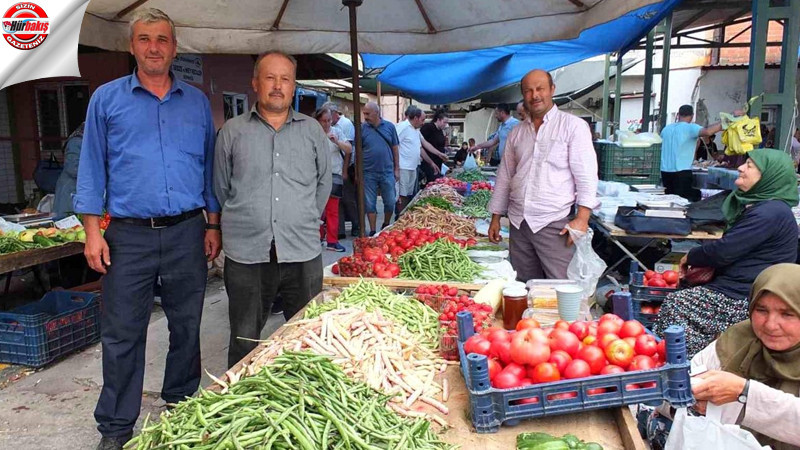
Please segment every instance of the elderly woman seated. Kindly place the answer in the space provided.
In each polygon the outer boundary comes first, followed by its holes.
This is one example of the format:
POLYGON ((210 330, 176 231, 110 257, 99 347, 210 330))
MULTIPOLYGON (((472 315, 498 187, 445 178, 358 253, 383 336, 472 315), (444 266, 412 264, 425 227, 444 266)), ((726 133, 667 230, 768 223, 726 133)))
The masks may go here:
POLYGON ((710 371, 697 375, 693 380, 693 392, 697 401, 695 409, 704 414, 708 402, 722 406, 722 423, 737 423, 752 432, 762 445, 770 445, 774 450, 799 448, 800 440, 800 264, 777 264, 763 271, 754 282, 750 295, 749 314, 750 319, 732 326, 715 341, 696 355, 691 362, 693 371, 705 366, 710 371))

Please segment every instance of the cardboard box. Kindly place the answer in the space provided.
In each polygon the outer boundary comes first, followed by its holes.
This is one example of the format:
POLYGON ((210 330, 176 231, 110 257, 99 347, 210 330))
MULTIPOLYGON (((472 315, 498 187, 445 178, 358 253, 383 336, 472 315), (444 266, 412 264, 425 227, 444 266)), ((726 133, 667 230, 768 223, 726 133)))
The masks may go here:
POLYGON ((680 267, 680 261, 686 253, 675 252, 671 252, 655 263, 654 271, 661 273, 668 270, 672 270, 679 273, 680 267))

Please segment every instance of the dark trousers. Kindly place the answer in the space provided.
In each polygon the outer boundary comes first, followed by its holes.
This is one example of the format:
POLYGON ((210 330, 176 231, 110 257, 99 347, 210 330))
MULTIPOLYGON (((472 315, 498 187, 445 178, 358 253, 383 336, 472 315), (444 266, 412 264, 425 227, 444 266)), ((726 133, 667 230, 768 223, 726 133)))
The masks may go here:
POLYGON ((339 233, 344 234, 345 232, 345 220, 350 221, 352 225, 352 231, 354 232, 360 230, 360 222, 358 213, 357 198, 357 192, 356 185, 352 182, 352 178, 348 176, 348 179, 344 181, 342 197, 339 204, 339 233))
POLYGON ((429 183, 442 176, 441 174, 436 174, 431 166, 426 163, 424 163, 420 166, 424 174, 426 180, 425 184, 429 183))
POLYGON ((158 229, 112 221, 105 235, 110 251, 111 265, 103 279, 102 343, 103 387, 95 411, 99 431, 105 436, 121 436, 131 432, 140 412, 145 364, 145 352, 147 332, 154 296, 154 287, 159 276, 161 281, 161 304, 168 320, 169 344, 161 397, 168 402, 177 402, 196 393, 201 377, 200 326, 207 275, 206 259, 203 246, 205 219, 200 215, 170 227, 158 229))
POLYGON ((693 178, 691 170, 682 170, 684 171, 672 172, 661 172, 662 179, 662 183, 665 189, 665 194, 674 194, 683 197, 692 202, 699 201, 701 196, 699 190, 693 188, 693 178))
POLYGON ((256 347, 258 343, 238 338, 260 339, 260 335, 271 312, 272 304, 277 294, 281 296, 285 319, 289 320, 307 304, 309 300, 321 292, 323 275, 322 260, 321 255, 309 261, 294 263, 278 263, 273 246, 269 263, 244 264, 225 258, 224 279, 229 300, 230 336, 228 355, 228 366, 232 367, 256 347))

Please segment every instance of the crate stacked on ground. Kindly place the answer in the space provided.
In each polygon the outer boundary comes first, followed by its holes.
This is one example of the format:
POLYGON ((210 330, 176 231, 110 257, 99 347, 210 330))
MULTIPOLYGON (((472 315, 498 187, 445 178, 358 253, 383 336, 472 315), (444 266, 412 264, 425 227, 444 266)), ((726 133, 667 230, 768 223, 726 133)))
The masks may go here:
POLYGON ((603 142, 597 141, 595 145, 598 161, 599 176, 600 180, 622 182, 630 185, 639 184, 658 184, 660 180, 660 166, 661 144, 652 144, 646 147, 623 147, 611 142, 603 142))
POLYGON ((660 283, 656 282, 658 273, 651 271, 645 272, 635 272, 631 274, 631 278, 629 286, 630 296, 630 318, 640 321, 649 329, 651 329, 659 313, 661 306, 667 295, 677 290, 675 283, 660 283), (652 276, 645 276, 653 272, 652 276))
MULTIPOLYGON (((681 327, 671 326, 666 331, 664 340, 656 344, 657 358, 652 346, 656 341, 639 322, 630 321, 619 324, 620 318, 612 315, 605 316, 598 322, 580 322, 582 329, 572 329, 575 324, 559 323, 549 332, 533 327, 516 331, 508 355, 497 356, 514 360, 504 367, 500 366, 485 342, 478 340, 468 341, 475 334, 469 312, 458 313, 459 347, 461 369, 469 394, 471 419, 478 433, 498 432, 501 425, 514 425, 523 419, 563 414, 642 403, 659 404, 665 400, 678 408, 694 403, 689 378, 689 363, 686 353, 684 332, 681 327), (598 335, 604 337, 599 328, 619 327, 620 336, 630 334, 628 330, 635 327, 637 349, 640 340, 649 345, 633 355, 625 338, 618 337, 606 343, 605 349, 601 349, 599 341, 592 344, 574 345, 568 350, 561 350, 561 338, 569 334, 578 339, 576 332, 589 335, 591 326, 596 326, 598 335), (549 361, 559 352, 564 353, 558 360, 549 361), (519 363, 526 358, 532 358, 538 362, 519 363), (600 351, 604 357, 589 358, 600 351), (570 357, 569 350, 575 354, 574 360, 570 357), (521 344, 531 345, 530 351, 521 344)), ((492 346, 491 333, 509 333, 501 329, 486 330, 485 340, 492 346)))
POLYGON ((37 302, 17 308, 9 312, 0 313, 0 362, 18 364, 34 367, 40 367, 58 358, 99 340, 100 336, 100 322, 101 298, 100 294, 66 291, 54 291, 48 293, 37 302))

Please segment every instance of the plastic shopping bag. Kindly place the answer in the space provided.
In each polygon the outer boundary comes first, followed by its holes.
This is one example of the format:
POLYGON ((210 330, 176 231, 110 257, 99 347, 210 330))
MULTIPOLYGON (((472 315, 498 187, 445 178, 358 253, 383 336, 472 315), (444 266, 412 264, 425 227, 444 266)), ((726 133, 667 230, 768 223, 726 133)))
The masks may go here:
POLYGON ((707 450, 712 449, 739 450, 770 449, 770 446, 761 446, 756 439, 750 432, 732 424, 722 424, 720 420, 721 408, 709 402, 707 406, 706 416, 688 416, 686 408, 680 408, 676 412, 669 436, 665 446, 665 450, 707 450))
POLYGON ((466 159, 463 165, 464 169, 473 169, 478 167, 478 166, 473 155, 469 154, 466 159))
POLYGON ((585 298, 590 298, 594 293, 598 281, 607 267, 606 263, 594 252, 592 245, 593 232, 590 228, 585 232, 578 231, 567 227, 569 233, 576 247, 576 251, 567 269, 567 277, 578 284, 583 290, 585 298))

